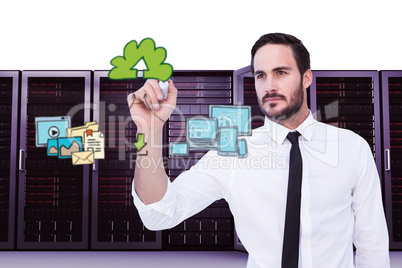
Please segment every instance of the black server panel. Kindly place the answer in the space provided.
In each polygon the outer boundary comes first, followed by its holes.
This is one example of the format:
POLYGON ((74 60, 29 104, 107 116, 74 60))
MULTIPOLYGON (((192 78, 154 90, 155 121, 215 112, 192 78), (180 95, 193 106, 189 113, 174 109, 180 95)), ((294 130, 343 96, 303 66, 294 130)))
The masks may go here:
POLYGON ((261 110, 258 104, 257 95, 255 89, 255 82, 253 77, 244 77, 244 83, 243 81, 244 89, 243 93, 244 95, 244 105, 251 106, 252 120, 252 129, 254 129, 264 125, 264 120, 265 116, 261 110))
MULTIPOLYGON (((172 114, 168 122, 167 135, 168 139, 167 144, 170 142, 179 142, 186 141, 186 135, 185 131, 187 118, 198 116, 209 117, 209 104, 233 105, 233 71, 176 71, 173 75, 172 79, 178 91, 177 108, 172 114)), ((164 232, 164 241, 163 245, 165 249, 173 250, 178 249, 204 250, 209 249, 229 249, 233 248, 233 220, 227 203, 223 200, 218 200, 196 215, 184 221, 175 227, 164 232)), ((168 156, 169 161, 168 166, 168 175, 172 181, 181 173, 195 164, 207 151, 190 151, 188 156, 168 156)))
POLYGON ((18 114, 19 108, 18 104, 19 84, 20 71, 0 71, 0 157, 0 249, 13 249, 15 245, 15 214, 16 192, 16 182, 17 138, 18 114))
POLYGON ((384 167, 383 171, 386 214, 388 226, 388 230, 390 235, 390 249, 402 249, 402 71, 381 71, 382 83, 383 117, 383 130, 384 136, 383 140, 384 150, 384 167))
POLYGON ((337 127, 350 129, 364 138, 369 143, 376 161, 377 169, 381 171, 381 130, 379 88, 379 80, 377 71, 313 71, 313 81, 311 87, 311 111, 318 121, 337 126, 337 127))
POLYGON ((105 159, 96 160, 92 173, 92 198, 91 249, 160 249, 162 244, 161 239, 161 232, 151 231, 145 228, 134 205, 131 193, 137 152, 133 144, 136 140, 137 130, 135 125, 131 118, 127 101, 127 95, 137 90, 144 84, 145 80, 141 79, 117 80, 108 79, 108 71, 94 71, 94 121, 99 123, 101 132, 105 134, 105 159))
POLYGON ((258 103, 257 96, 255 89, 255 82, 249 66, 248 66, 234 72, 234 102, 239 105, 243 105, 250 106, 251 108, 252 121, 251 123, 252 129, 254 129, 264 125, 264 120, 265 116, 259 107, 258 103))
MULTIPOLYGON (((34 118, 61 116, 65 119, 69 115, 71 119, 71 127, 83 126, 90 118, 90 103, 91 71, 23 71, 22 77, 20 140, 18 202, 18 216, 17 249, 88 249, 88 241, 89 165, 73 165, 71 157, 66 159, 47 155, 47 148, 37 146, 38 133, 34 118)), ((65 130, 52 127, 48 130, 49 135, 57 136, 65 130)), ((62 146, 59 151, 63 151, 62 146)))

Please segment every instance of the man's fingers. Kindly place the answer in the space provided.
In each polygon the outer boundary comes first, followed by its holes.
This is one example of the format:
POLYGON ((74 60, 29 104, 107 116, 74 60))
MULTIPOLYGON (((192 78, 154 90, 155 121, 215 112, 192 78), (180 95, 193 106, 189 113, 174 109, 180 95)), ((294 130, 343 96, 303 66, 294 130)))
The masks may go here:
POLYGON ((148 79, 145 84, 144 87, 144 88, 148 88, 148 87, 152 88, 153 91, 156 99, 159 101, 163 101, 164 100, 163 97, 161 88, 160 88, 158 80, 154 79, 148 79))
POLYGON ((129 106, 129 110, 131 110, 131 108, 134 103, 136 99, 136 97, 135 93, 132 93, 128 95, 127 100, 129 106))
POLYGON ((139 104, 143 103, 148 109, 153 110, 157 110, 161 109, 161 105, 165 103, 171 105, 175 105, 177 96, 177 89, 174 85, 173 80, 168 80, 169 86, 168 92, 168 96, 166 100, 163 99, 162 91, 159 85, 158 80, 153 79, 149 79, 141 88, 133 93, 129 94, 127 97, 127 99, 130 110, 134 104, 139 104))
POLYGON ((173 81, 169 79, 168 81, 169 83, 168 96, 166 100, 169 103, 175 105, 176 103, 177 96, 178 92, 177 88, 175 87, 173 81))
POLYGON ((155 91, 153 87, 144 87, 144 96, 145 100, 150 107, 156 110, 160 109, 159 101, 156 96, 155 91))

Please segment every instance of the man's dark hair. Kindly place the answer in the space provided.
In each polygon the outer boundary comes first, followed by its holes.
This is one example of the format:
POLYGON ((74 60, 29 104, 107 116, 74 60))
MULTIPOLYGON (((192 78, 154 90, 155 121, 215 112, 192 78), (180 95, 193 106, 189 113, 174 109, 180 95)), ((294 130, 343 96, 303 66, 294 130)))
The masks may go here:
POLYGON ((310 67, 310 57, 309 53, 301 41, 294 36, 282 33, 272 33, 266 34, 261 36, 256 42, 252 48, 251 53, 251 70, 254 75, 254 57, 258 49, 262 47, 267 44, 278 44, 287 45, 291 47, 294 57, 297 63, 298 68, 301 75, 303 75, 310 67))

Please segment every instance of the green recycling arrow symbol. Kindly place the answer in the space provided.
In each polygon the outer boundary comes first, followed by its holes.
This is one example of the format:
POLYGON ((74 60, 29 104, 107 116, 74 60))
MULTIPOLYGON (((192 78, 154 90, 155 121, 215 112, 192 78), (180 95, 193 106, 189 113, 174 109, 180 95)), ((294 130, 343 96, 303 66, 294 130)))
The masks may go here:
POLYGON ((137 142, 133 144, 136 146, 138 152, 148 143, 144 143, 144 134, 139 133, 137 137, 137 142))

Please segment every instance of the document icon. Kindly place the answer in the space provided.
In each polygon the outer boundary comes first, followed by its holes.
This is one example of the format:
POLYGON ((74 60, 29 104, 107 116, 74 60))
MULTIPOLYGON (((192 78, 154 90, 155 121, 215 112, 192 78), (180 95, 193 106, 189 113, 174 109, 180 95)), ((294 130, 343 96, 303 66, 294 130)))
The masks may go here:
POLYGON ((94 162, 94 152, 92 151, 81 151, 83 152, 78 152, 72 153, 72 164, 75 165, 93 164, 94 162))
POLYGON ((105 158, 104 153, 104 148, 105 140, 104 136, 102 132, 94 132, 90 130, 87 130, 84 134, 84 150, 87 151, 92 150, 94 153, 94 159, 103 159, 105 158))
POLYGON ((88 122, 83 126, 76 127, 72 128, 67 128, 66 133, 67 131, 67 137, 82 137, 82 138, 85 144, 84 134, 87 130, 91 130, 94 132, 98 131, 99 129, 99 123, 98 125, 95 121, 93 122, 88 122))

